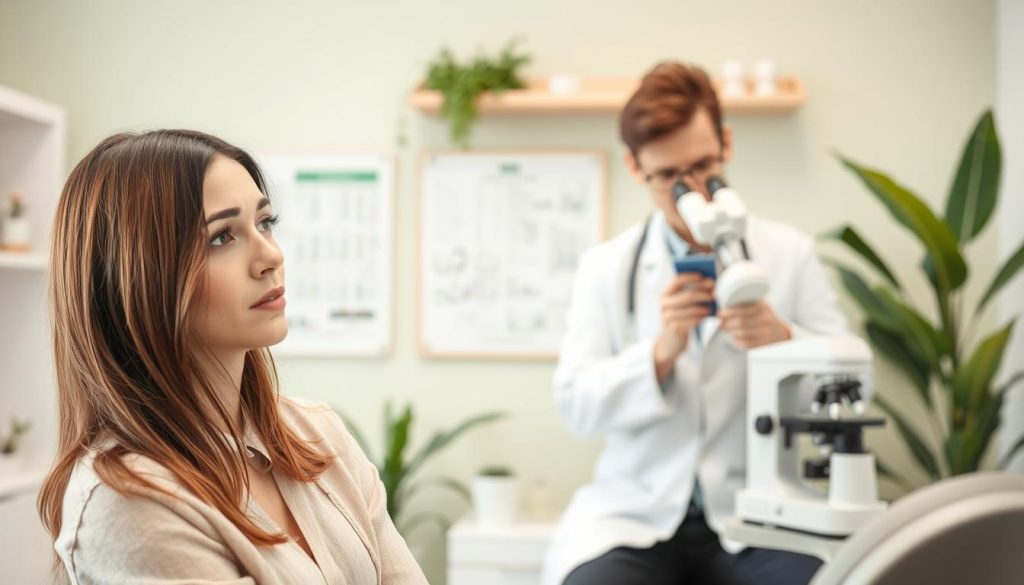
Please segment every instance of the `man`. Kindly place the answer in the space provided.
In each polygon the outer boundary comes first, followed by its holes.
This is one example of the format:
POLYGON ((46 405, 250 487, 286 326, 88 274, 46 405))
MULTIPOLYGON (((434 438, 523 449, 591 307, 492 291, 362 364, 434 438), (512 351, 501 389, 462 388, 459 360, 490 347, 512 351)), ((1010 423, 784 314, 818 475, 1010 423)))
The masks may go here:
POLYGON ((545 564, 544 585, 727 583, 788 584, 807 583, 820 564, 815 558, 786 552, 748 548, 721 538, 724 523, 733 513, 734 494, 745 482, 746 350, 806 335, 845 333, 847 328, 809 238, 790 227, 750 217, 746 240, 751 259, 770 275, 771 287, 766 300, 710 314, 707 303, 713 299, 714 280, 692 273, 675 274, 674 260, 702 250, 677 211, 671 187, 679 180, 710 199, 705 186, 708 177, 722 175, 733 154, 733 132, 722 124, 719 102, 705 72, 677 63, 662 63, 649 72, 620 115, 621 137, 630 150, 625 161, 634 177, 648 188, 656 208, 648 220, 582 255, 553 388, 556 405, 567 427, 577 436, 605 438, 606 446, 596 465, 593 482, 578 490, 562 520, 545 564))

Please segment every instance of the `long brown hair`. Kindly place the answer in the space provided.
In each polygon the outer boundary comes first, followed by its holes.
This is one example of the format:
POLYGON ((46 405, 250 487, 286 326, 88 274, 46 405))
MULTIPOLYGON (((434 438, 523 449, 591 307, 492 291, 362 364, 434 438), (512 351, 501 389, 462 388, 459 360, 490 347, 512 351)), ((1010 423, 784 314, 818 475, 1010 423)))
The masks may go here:
MULTIPOLYGON (((242 431, 221 403, 199 358, 210 355, 193 333, 193 301, 202 294, 208 249, 201 191, 205 172, 215 154, 240 162, 264 194, 266 185, 255 161, 244 151, 210 135, 192 131, 162 130, 138 134, 122 133, 103 140, 74 168, 62 191, 54 223, 50 271, 50 297, 59 410, 59 447, 56 460, 41 489, 38 504, 41 520, 54 538, 60 533, 64 494, 76 462, 95 449, 94 468, 100 479, 124 495, 137 486, 160 489, 133 471, 124 461, 125 454, 146 456, 172 472, 185 488, 220 511, 254 543, 264 545, 285 542, 284 535, 265 532, 242 513, 242 497, 248 482, 243 458, 212 421, 220 422, 240 446, 242 431)), ((243 415, 264 441, 275 468, 297 480, 312 481, 330 464, 330 459, 305 443, 279 418, 276 368, 268 350, 258 349, 246 352, 239 399, 243 415)))

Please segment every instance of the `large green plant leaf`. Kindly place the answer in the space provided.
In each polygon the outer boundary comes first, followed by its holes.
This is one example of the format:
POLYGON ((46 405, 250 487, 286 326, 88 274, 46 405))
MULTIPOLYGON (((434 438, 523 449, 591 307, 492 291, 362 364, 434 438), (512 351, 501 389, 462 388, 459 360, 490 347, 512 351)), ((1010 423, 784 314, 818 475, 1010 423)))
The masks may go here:
POLYGON ((964 148, 963 154, 948 197, 945 217, 952 230, 961 243, 968 242, 981 232, 990 218, 996 206, 1001 172, 1001 150, 991 110, 986 110, 978 121, 964 148))
POLYGON ((907 346, 905 338, 893 333, 870 321, 866 325, 866 329, 869 339, 883 357, 896 366, 912 381, 922 401, 930 407, 932 402, 929 392, 929 386, 931 369, 928 363, 916 353, 912 352, 907 346))
POLYGON ((409 428, 413 418, 411 406, 406 406, 400 416, 392 418, 390 404, 386 409, 386 436, 383 465, 381 469, 381 479, 385 486, 386 493, 390 496, 388 503, 389 513, 393 519, 397 517, 401 510, 402 499, 398 496, 401 484, 407 472, 403 459, 404 451, 408 443, 409 435, 409 428))
POLYGON ((1006 284, 1014 277, 1024 264, 1024 241, 1021 246, 1015 251, 1003 266, 997 273, 987 290, 978 304, 977 310, 979 313, 994 295, 1006 284))
POLYGON ((901 333, 905 335, 915 351, 926 358, 935 372, 940 372, 940 361, 942 356, 949 355, 952 350, 952 342, 916 311, 898 299, 887 289, 877 287, 874 291, 882 304, 886 306, 887 313, 899 324, 901 333))
POLYGON ((841 163, 859 177, 864 184, 883 204, 897 221, 909 229, 922 243, 926 250, 926 269, 943 296, 958 288, 966 281, 967 267, 958 249, 956 239, 948 224, 938 218, 928 206, 918 197, 883 173, 860 165, 840 155, 841 163))
POLYGON ((980 468, 982 462, 1001 423, 1001 414, 1005 401, 1006 395, 1011 388, 1024 379, 1024 371, 1019 371, 1012 376, 999 388, 992 394, 986 394, 983 400, 983 404, 976 414, 972 413, 965 431, 962 454, 962 459, 957 462, 958 473, 966 473, 976 471, 980 468))
MULTIPOLYGON (((959 409, 964 417, 976 412, 982 407, 985 398, 989 393, 992 381, 999 367, 1014 325, 1014 320, 982 341, 967 362, 962 364, 954 374, 952 382, 954 410, 959 409)), ((960 420, 955 411, 954 426, 961 427, 967 420, 960 420)))
POLYGON ((504 417, 504 413, 493 412, 480 415, 471 418, 450 430, 436 433, 431 439, 410 461, 408 468, 408 473, 412 473, 416 470, 430 457, 442 449, 455 439, 473 427, 497 420, 504 417))
POLYGON ((867 315, 870 320, 891 331, 899 331, 900 325, 886 304, 858 273, 836 262, 828 261, 839 273, 840 281, 844 288, 867 315))
POLYGON ((844 243, 863 258, 870 264, 898 290, 900 290, 901 286, 894 274, 883 260, 867 242, 861 238, 857 231, 852 227, 848 225, 844 225, 832 231, 824 233, 819 237, 838 240, 844 243))
POLYGON ((926 361, 907 347, 905 339, 876 324, 869 321, 865 326, 867 337, 885 360, 894 365, 909 378, 922 401, 931 408, 932 405, 932 397, 929 391, 932 370, 926 361))
POLYGON ((925 442, 905 419, 880 395, 876 394, 873 400, 894 422, 899 433, 915 458, 920 466, 924 469, 933 480, 940 479, 941 473, 937 461, 925 442))

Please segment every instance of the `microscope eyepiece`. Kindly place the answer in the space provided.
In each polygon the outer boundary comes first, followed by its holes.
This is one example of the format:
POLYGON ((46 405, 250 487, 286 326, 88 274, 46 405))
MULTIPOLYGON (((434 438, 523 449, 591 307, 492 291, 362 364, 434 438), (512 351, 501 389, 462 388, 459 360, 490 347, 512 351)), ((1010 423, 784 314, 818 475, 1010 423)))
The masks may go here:
POLYGON ((711 198, 714 198, 716 192, 721 189, 728 186, 727 185, 722 177, 716 176, 712 176, 707 179, 706 184, 707 191, 711 198))
POLYGON ((680 179, 675 182, 672 188, 674 199, 677 203, 684 195, 690 191, 689 187, 686 186, 684 182, 680 179))

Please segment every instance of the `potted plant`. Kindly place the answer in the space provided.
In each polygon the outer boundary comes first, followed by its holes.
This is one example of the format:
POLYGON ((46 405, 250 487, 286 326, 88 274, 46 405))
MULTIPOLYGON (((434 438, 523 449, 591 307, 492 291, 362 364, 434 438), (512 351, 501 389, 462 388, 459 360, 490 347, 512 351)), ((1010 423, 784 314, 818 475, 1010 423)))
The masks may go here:
POLYGON ((518 519, 519 505, 519 481, 508 468, 501 466, 489 466, 480 470, 472 480, 472 490, 474 510, 477 522, 482 527, 502 526, 512 524, 518 519))
MULTIPOLYGON (((889 416, 917 463, 931 481, 980 469, 1000 424, 1002 407, 1008 393, 1024 379, 1024 369, 1010 373, 1000 385, 995 378, 1016 319, 1000 325, 996 330, 979 336, 976 329, 986 308, 1024 264, 1024 244, 989 279, 983 295, 973 307, 968 306, 963 292, 969 275, 979 277, 978 271, 969 269, 964 251, 983 230, 996 209, 1001 169, 1001 149, 992 113, 987 110, 979 119, 966 144, 948 195, 944 217, 939 217, 917 195, 882 172, 860 165, 840 155, 841 164, 854 173, 899 224, 910 231, 925 248, 920 267, 930 285, 937 321, 929 320, 924 304, 911 298, 901 279, 851 225, 844 225, 825 236, 842 242, 873 269, 874 278, 867 277, 849 267, 834 262, 843 286, 864 312, 866 333, 878 354, 892 363, 904 374, 915 397, 927 415, 922 425, 909 422, 890 400, 895 388, 880 388, 873 401, 889 416)), ((908 490, 917 488, 912 479, 880 464, 880 473, 908 490)), ((1024 437, 1019 437, 997 464, 1002 469, 1024 444, 1024 437)))
POLYGON ((408 453, 412 425, 414 417, 411 405, 406 405, 399 416, 395 416, 390 402, 385 404, 384 421, 384 450, 381 458, 375 458, 364 435, 353 421, 337 409, 348 429, 366 454, 377 467, 386 492, 388 513, 401 533, 407 537, 416 527, 432 521, 445 530, 450 526, 450 520, 439 512, 425 511, 410 515, 405 514, 407 504, 414 494, 428 486, 445 489, 469 502, 470 491, 462 482, 448 477, 437 477, 413 478, 428 460, 456 439, 471 429, 504 418, 504 413, 487 413, 470 418, 448 430, 437 432, 413 454, 408 453))
POLYGON ((516 53, 516 41, 512 40, 506 45, 495 60, 480 54, 468 64, 458 63, 449 48, 443 48, 435 60, 428 64, 428 71, 425 84, 426 88, 440 91, 443 95, 442 115, 450 124, 451 141, 464 148, 468 147, 470 129, 478 114, 476 100, 485 91, 501 92, 508 89, 519 89, 525 86, 519 75, 519 69, 531 61, 529 56, 516 53))
POLYGON ((20 471, 22 466, 21 455, 18 451, 19 444, 24 435, 28 432, 30 425, 28 421, 20 421, 16 418, 12 418, 11 421, 10 431, 5 435, 0 435, 0 477, 12 475, 20 471))

